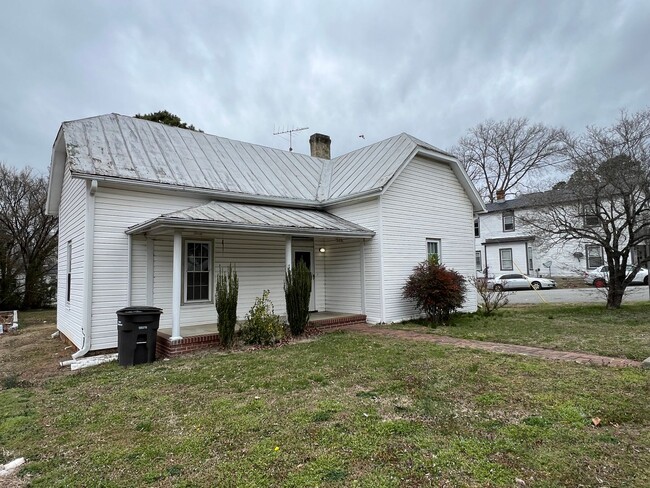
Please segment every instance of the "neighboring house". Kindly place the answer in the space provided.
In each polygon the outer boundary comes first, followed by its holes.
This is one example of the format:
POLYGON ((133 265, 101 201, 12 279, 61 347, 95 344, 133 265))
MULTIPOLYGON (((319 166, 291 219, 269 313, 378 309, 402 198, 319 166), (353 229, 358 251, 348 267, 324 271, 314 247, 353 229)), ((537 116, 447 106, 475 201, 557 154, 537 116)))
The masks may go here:
MULTIPOLYGON (((474 274, 472 234, 473 216, 486 208, 456 158, 404 133, 330 160, 330 138, 316 133, 310 139, 311 157, 114 114, 63 123, 54 143, 46 212, 59 216, 59 274, 57 323, 60 332, 84 353, 116 347, 116 310, 129 305, 152 305, 162 308, 161 328, 171 328, 171 340, 181 339, 187 327, 216 323, 214 275, 219 266, 236 265, 240 283, 238 317, 242 320, 258 295, 268 288, 276 313, 285 314, 283 284, 286 267, 304 259, 314 274, 311 308, 315 310, 365 315, 370 323, 399 321, 417 316, 413 304, 402 299, 402 286, 416 264, 436 252, 443 263, 467 276, 474 274)), ((474 293, 467 293, 466 311, 477 309, 474 293)))
MULTIPOLYGON (((597 243, 586 241, 570 241, 560 244, 551 242, 544 234, 525 225, 525 218, 537 212, 544 212, 544 206, 539 203, 544 200, 555 201, 559 198, 566 199, 566 192, 552 191, 522 195, 514 199, 507 200, 499 193, 497 202, 485 204, 488 212, 475 219, 475 249, 476 271, 481 274, 486 272, 491 275, 509 271, 537 276, 570 277, 582 277, 584 273, 605 264, 605 254, 603 248, 597 243)), ((582 217, 584 226, 598 225, 597 217, 586 214, 582 217)), ((643 248, 639 248, 632 255, 632 263, 636 263, 638 259, 646 259, 642 256, 643 248)))

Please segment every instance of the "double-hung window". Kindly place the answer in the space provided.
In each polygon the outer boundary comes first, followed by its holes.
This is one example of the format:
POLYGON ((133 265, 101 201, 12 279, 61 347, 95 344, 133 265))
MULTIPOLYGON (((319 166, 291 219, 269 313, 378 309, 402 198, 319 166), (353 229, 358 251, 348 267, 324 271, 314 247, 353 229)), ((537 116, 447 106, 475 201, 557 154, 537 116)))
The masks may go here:
POLYGON ((500 256, 500 267, 502 271, 513 271, 513 265, 512 248, 504 248, 499 250, 500 256))
POLYGON ((502 215, 502 219, 503 229, 504 232, 514 231, 515 229, 515 216, 513 211, 504 211, 502 215))
POLYGON ((72 241, 67 241, 66 256, 66 302, 70 304, 71 298, 71 276, 72 254, 72 241))
POLYGON ((211 301, 212 277, 211 243, 208 241, 185 241, 185 293, 184 302, 211 301))
POLYGON ((483 269, 482 264, 482 255, 481 251, 475 251, 475 261, 476 271, 481 272, 482 272, 483 269))
POLYGON ((475 238, 481 237, 480 236, 480 222, 478 218, 477 217, 474 221, 474 232, 475 238))
POLYGON ((586 263, 588 269, 594 269, 604 264, 602 247, 599 245, 586 245, 586 263))
POLYGON ((426 239, 427 249, 427 259, 431 258, 433 255, 437 256, 438 262, 442 261, 441 260, 441 243, 440 239, 426 239))

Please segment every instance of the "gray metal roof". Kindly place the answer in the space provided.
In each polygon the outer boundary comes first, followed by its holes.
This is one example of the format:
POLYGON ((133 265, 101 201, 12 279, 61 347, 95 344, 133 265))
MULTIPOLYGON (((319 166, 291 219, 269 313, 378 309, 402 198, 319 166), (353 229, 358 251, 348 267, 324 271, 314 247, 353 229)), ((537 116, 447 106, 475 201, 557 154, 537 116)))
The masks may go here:
POLYGON ((414 153, 418 147, 445 155, 443 151, 404 133, 330 160, 326 160, 292 152, 275 149, 116 114, 110 114, 74 121, 64 122, 61 129, 68 161, 73 175, 89 177, 126 180, 215 192, 221 195, 260 197, 305 206, 319 206, 329 201, 380 190, 414 153))
POLYGON ((215 201, 209 203, 160 216, 129 228, 126 233, 133 234, 164 231, 172 228, 218 230, 237 230, 285 233, 290 230, 292 235, 311 235, 367 238, 373 236, 375 232, 324 211, 215 201))

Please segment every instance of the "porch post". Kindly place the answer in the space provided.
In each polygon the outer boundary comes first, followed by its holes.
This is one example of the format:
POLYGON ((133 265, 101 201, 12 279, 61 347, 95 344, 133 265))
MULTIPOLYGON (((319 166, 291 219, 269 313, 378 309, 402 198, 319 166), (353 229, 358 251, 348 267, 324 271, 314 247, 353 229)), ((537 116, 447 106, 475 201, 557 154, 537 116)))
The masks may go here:
POLYGON ((128 307, 132 305, 132 276, 133 256, 132 258, 133 237, 131 234, 127 234, 127 287, 126 292, 127 298, 126 302, 128 307))
POLYGON ((174 232, 173 251, 172 286, 172 334, 171 341, 182 339, 180 332, 180 315, 181 293, 182 263, 182 239, 181 232, 174 232))
POLYGON ((286 236, 285 245, 285 269, 291 267, 292 265, 292 237, 290 236, 286 236))
POLYGON ((146 240, 147 248, 147 273, 146 294, 147 306, 153 306, 154 302, 154 294, 153 290, 154 286, 154 277, 153 273, 154 269, 154 241, 148 236, 146 240))

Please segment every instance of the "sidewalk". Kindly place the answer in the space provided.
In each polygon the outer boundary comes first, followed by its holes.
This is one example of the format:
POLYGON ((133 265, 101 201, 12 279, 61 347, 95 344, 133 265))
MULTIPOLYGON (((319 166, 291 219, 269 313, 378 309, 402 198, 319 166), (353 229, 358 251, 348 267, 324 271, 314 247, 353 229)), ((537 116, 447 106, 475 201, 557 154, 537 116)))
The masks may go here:
POLYGON ((585 364, 614 367, 641 367, 641 362, 628 359, 616 358, 585 353, 561 351, 528 346, 517 345, 471 340, 417 332, 412 331, 388 329, 380 326, 371 326, 364 323, 347 327, 341 330, 353 331, 369 335, 381 336, 407 340, 414 340, 458 347, 482 350, 489 352, 507 354, 517 354, 553 360, 567 361, 585 364))

